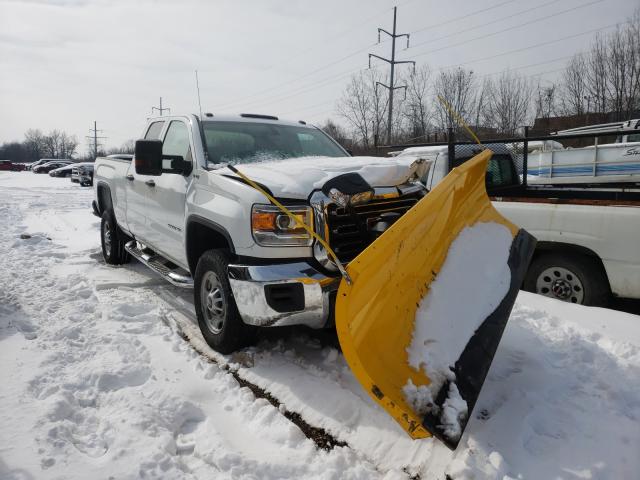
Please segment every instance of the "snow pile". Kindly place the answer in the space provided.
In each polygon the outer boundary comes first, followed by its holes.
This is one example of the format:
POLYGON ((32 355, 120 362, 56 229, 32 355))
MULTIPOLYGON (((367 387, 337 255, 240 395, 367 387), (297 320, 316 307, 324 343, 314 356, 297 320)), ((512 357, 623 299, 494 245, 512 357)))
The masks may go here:
POLYGON ((0 479, 164 478, 169 479, 249 478, 346 479, 515 479, 580 478, 619 479, 636 478, 640 467, 640 317, 604 309, 581 307, 521 292, 464 435, 454 453, 434 439, 412 440, 363 390, 326 333, 294 329, 269 331, 257 346, 242 353, 253 361, 234 366, 241 377, 259 386, 281 403, 280 409, 255 396, 208 358, 222 358, 210 350, 202 357, 192 349, 207 350, 198 330, 190 293, 171 287, 138 263, 115 268, 104 265, 99 250, 98 219, 90 214, 91 192, 60 178, 0 171, 0 333, 0 442, 0 479), (348 445, 328 452, 318 449, 281 411, 294 412, 314 427, 321 428, 348 445))
POLYGON ((421 301, 416 313, 415 325, 411 343, 407 349, 409 364, 417 370, 422 369, 431 380, 431 384, 417 386, 409 379, 403 390, 407 400, 417 414, 422 415, 429 412, 440 416, 446 435, 453 439, 458 439, 461 432, 460 421, 464 420, 468 414, 466 404, 459 394, 452 369, 475 331, 496 308, 507 294, 511 280, 508 259, 513 236, 508 228, 498 223, 478 223, 463 229, 452 243, 446 259, 426 295, 421 301), (450 381, 449 390, 441 412, 433 403, 446 381, 450 381))
MULTIPOLYGON (((420 168, 413 158, 347 157, 304 157, 239 165, 239 170, 251 179, 266 186, 277 196, 283 196, 289 198, 307 199, 312 191, 321 188, 330 179, 345 173, 358 173, 372 186, 393 186, 404 182, 420 168)), ((234 174, 228 171, 229 176, 234 174)))

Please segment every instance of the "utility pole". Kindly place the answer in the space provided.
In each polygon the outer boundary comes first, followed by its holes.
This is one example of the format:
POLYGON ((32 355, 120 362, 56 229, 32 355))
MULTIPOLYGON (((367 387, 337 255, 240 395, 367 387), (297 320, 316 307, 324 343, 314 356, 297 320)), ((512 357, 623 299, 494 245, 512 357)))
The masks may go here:
POLYGON ((169 111, 170 113, 170 108, 163 108, 162 103, 162 97, 160 97, 159 100, 159 107, 153 106, 152 107, 152 113, 153 115, 154 110, 158 110, 160 115, 161 116, 162 116, 164 111, 169 111))
POLYGON ((403 36, 407 38, 407 49, 409 46, 409 34, 397 34, 396 31, 397 7, 393 7, 393 29, 391 33, 382 28, 378 28, 378 44, 380 41, 380 33, 383 32, 390 36, 392 40, 392 44, 391 59, 384 58, 374 54, 369 53, 369 69, 371 66, 371 57, 377 58, 390 64, 390 84, 386 85, 380 82, 376 82, 376 86, 381 85, 389 90, 387 138, 388 143, 392 144, 392 130, 393 108, 393 97, 395 89, 405 89, 405 95, 406 93, 406 85, 398 86, 394 86, 394 82, 395 64, 412 63, 415 71, 415 61, 396 61, 395 56, 396 38, 403 37, 403 36))
POLYGON ((102 132, 102 130, 98 130, 97 127, 97 121, 94 120, 94 128, 89 130, 94 134, 91 136, 86 136, 86 138, 92 140, 93 142, 94 160, 94 162, 98 155, 98 150, 99 144, 98 139, 103 139, 108 138, 103 136, 98 136, 98 132, 102 132))

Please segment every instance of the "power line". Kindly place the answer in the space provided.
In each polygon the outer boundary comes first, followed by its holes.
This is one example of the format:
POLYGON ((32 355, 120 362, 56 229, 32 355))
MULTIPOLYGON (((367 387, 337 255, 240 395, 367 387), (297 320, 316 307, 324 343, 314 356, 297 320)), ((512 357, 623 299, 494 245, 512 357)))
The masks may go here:
POLYGON ((422 56, 448 49, 493 36, 525 26, 528 26, 533 24, 550 18, 593 5, 605 1, 603 0, 595 0, 589 3, 580 5, 558 12, 533 20, 529 21, 503 29, 483 35, 469 39, 453 44, 427 51, 413 54, 414 57, 422 56))
POLYGON ((520 0, 507 0, 500 3, 492 5, 492 6, 474 11, 462 16, 457 17, 441 22, 436 23, 416 30, 409 32, 413 34, 421 32, 434 28, 440 27, 472 16, 481 13, 483 13, 520 0))
POLYGON ((585 31, 579 33, 540 43, 525 47, 512 50, 505 52, 476 59, 440 68, 439 71, 460 67, 461 66, 496 58, 514 53, 518 53, 543 46, 549 45, 570 39, 589 34, 612 28, 620 24, 616 23, 602 27, 585 31))
POLYGON ((247 97, 245 97, 239 102, 229 102, 219 105, 220 108, 225 108, 231 105, 240 105, 254 103, 252 100, 263 95, 265 93, 280 89, 284 86, 286 86, 308 77, 329 67, 335 65, 355 56, 369 49, 373 45, 368 45, 340 58, 295 78, 266 89, 255 93, 247 97))
MULTIPOLYGON (((298 76, 290 80, 254 93, 249 96, 245 96, 242 100, 226 102, 218 105, 218 108, 225 109, 231 106, 255 105, 255 99, 260 97, 267 93, 279 90, 288 85, 295 83, 330 67, 338 64, 359 54, 377 44, 373 45, 369 44, 335 60, 321 66, 311 71, 298 76)), ((437 24, 438 26, 450 23, 476 14, 485 12, 519 0, 508 0, 486 8, 481 9, 462 16, 453 18, 447 21, 437 24)), ((361 25, 365 25, 370 19, 378 17, 380 12, 361 23, 361 25)), ((410 33, 423 31, 433 27, 429 26, 410 33)), ((379 44, 384 43, 390 39, 385 39, 377 43, 379 44)), ((410 3, 415 0, 409 0, 403 4, 410 3)), ((343 73, 337 73, 338 77, 343 73)))
MULTIPOLYGON (((241 104, 250 102, 251 99, 281 88, 283 86, 293 83, 339 63, 355 56, 373 46, 369 44, 349 54, 322 66, 312 71, 285 82, 254 93, 247 97, 243 97, 241 104)), ((357 29, 367 26, 367 23, 379 17, 382 13, 386 13, 389 9, 385 8, 365 20, 359 21, 357 25, 350 27, 331 37, 331 41, 334 41, 357 29)), ((316 46, 300 51, 292 57, 287 59, 287 63, 321 47, 316 46)), ((224 109, 230 105, 234 105, 238 103, 237 101, 230 101, 217 106, 224 109)), ((262 71, 263 73, 272 69, 277 65, 273 65, 262 71)), ((409 3, 416 0, 409 0, 404 3, 409 3)))
MULTIPOLYGON (((443 71, 470 64, 484 61, 549 45, 573 38, 612 28, 618 25, 617 23, 602 27, 581 32, 545 42, 541 42, 536 44, 521 48, 511 50, 497 54, 479 58, 456 64, 445 66, 437 69, 434 71, 443 71)), ((328 76, 321 80, 299 86, 297 91, 289 92, 257 102, 258 105, 269 105, 307 92, 330 84, 347 76, 365 70, 360 68, 343 71, 335 75, 328 76)), ((550 63, 555 60, 551 60, 548 62, 539 62, 539 64, 550 63)), ((517 67, 521 69, 526 67, 517 67)))
POLYGON ((397 20, 397 7, 393 7, 393 29, 391 33, 384 29, 378 27, 378 42, 380 38, 380 33, 386 33, 392 40, 391 59, 384 58, 375 54, 369 53, 369 65, 370 67, 372 57, 373 57, 386 62, 390 65, 390 81, 389 85, 376 81, 376 87, 381 86, 387 89, 389 93, 388 102, 388 115, 387 136, 389 144, 392 142, 392 137, 393 99, 394 91, 397 89, 407 88, 406 85, 400 86, 394 86, 394 75, 395 65, 402 64, 411 63, 415 70, 415 61, 405 60, 399 61, 395 60, 396 38, 407 37, 407 48, 409 43, 409 34, 405 33, 401 34, 396 34, 397 20))
MULTIPOLYGON (((485 27, 493 24, 498 23, 511 18, 542 8, 551 4, 555 4, 565 0, 552 0, 550 1, 525 10, 521 11, 496 19, 492 21, 483 23, 470 28, 464 28, 465 33, 485 27)), ((460 31, 455 31, 455 32, 435 38, 421 42, 413 44, 411 48, 414 48, 448 38, 460 35, 460 31)))
MULTIPOLYGON (((224 109, 230 106, 249 104, 253 104, 252 100, 265 94, 281 88, 304 79, 312 75, 342 62, 359 54, 375 45, 370 44, 311 71, 279 84, 254 93, 247 97, 244 97, 240 102, 234 101, 222 103, 217 107, 224 109)), ((453 18, 449 20, 411 32, 416 33, 438 26, 447 24, 481 13, 495 9, 507 4, 515 2, 520 0, 507 0, 486 8, 478 10, 462 16, 453 18)), ((364 26, 370 21, 376 18, 382 13, 386 12, 387 8, 359 23, 357 28, 364 26)), ((333 40, 353 31, 353 28, 345 30, 333 37, 333 40)), ((288 60, 289 61, 299 57, 303 54, 316 49, 317 47, 305 50, 288 60)), ((409 0, 400 5, 405 5, 411 3, 416 0, 409 0)), ((383 43, 389 40, 383 40, 377 43, 383 43)), ((273 66, 267 69, 267 71, 273 69, 273 66)))
POLYGON ((336 75, 332 75, 321 80, 300 86, 297 90, 283 94, 279 94, 274 97, 271 97, 261 101, 252 102, 252 107, 258 105, 260 109, 264 106, 279 102, 286 99, 314 90, 314 91, 342 79, 355 73, 358 73, 367 70, 367 67, 361 68, 360 67, 355 69, 351 69, 341 72, 336 75))

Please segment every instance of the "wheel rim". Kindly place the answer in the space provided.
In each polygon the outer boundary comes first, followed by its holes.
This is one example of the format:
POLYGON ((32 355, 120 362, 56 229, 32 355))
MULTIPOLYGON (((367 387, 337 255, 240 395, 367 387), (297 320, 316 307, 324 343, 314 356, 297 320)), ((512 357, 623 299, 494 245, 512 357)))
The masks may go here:
POLYGON ((110 224, 108 221, 105 221, 103 227, 103 234, 105 254, 109 257, 111 255, 112 243, 112 232, 110 224))
POLYGON ((207 326, 212 333, 217 334, 221 332, 224 324, 226 309, 225 299, 223 293, 223 287, 216 273, 209 271, 204 274, 201 286, 201 306, 207 326))
POLYGON ((579 278, 574 272, 562 267, 550 267, 541 272, 536 281, 536 292, 543 295, 567 302, 583 304, 584 290, 583 285, 579 278))

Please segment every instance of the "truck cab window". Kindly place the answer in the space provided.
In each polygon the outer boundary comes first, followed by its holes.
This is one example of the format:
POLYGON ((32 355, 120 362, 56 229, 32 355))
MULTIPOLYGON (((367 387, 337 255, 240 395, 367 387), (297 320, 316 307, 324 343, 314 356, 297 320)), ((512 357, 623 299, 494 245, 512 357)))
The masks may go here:
POLYGON ((498 155, 493 155, 489 162, 487 170, 486 182, 487 188, 498 187, 512 186, 517 183, 512 167, 512 160, 510 156, 497 154, 498 155))
POLYGON ((190 160, 190 146, 189 135, 187 127, 182 121, 172 121, 169 126, 163 144, 163 155, 172 156, 179 156, 186 160, 190 160))
POLYGON ((165 121, 158 121, 156 122, 155 122, 150 125, 144 138, 146 140, 151 140, 158 139, 160 138, 160 134, 164 125, 165 121))

